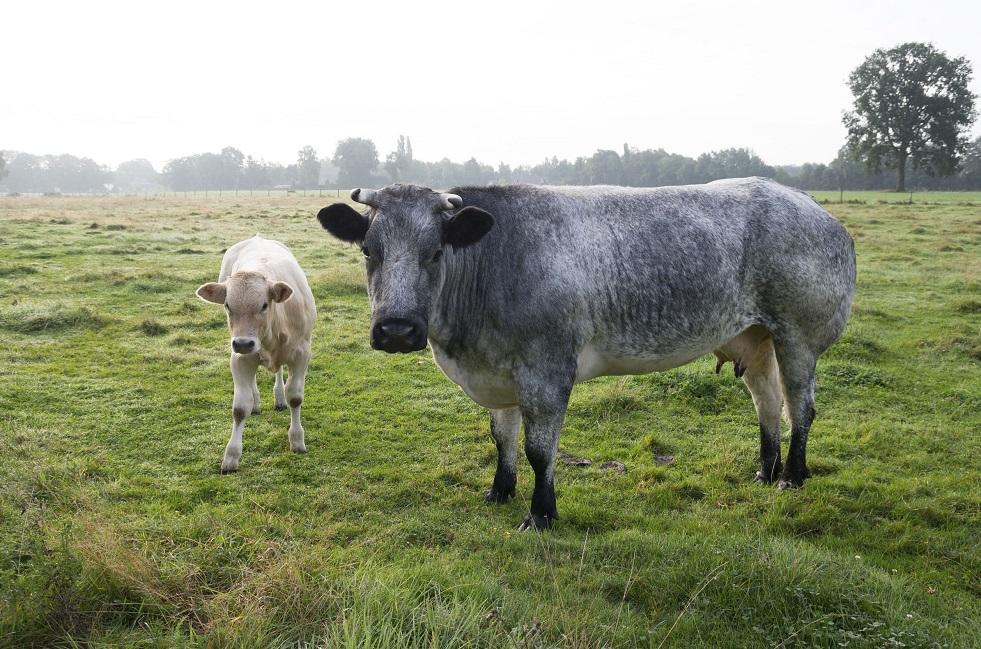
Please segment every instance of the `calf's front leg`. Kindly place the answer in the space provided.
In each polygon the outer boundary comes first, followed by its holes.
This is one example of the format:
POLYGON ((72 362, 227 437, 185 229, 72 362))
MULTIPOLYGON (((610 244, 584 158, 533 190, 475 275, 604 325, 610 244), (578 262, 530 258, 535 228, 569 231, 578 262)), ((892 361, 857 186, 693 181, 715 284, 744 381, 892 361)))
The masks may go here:
POLYGON ((245 423, 249 415, 257 405, 254 401, 253 387, 258 366, 258 358, 256 354, 242 355, 233 353, 230 361, 234 390, 232 413, 233 418, 232 433, 226 447, 221 467, 221 473, 226 474, 238 470, 242 449, 242 435, 245 423))

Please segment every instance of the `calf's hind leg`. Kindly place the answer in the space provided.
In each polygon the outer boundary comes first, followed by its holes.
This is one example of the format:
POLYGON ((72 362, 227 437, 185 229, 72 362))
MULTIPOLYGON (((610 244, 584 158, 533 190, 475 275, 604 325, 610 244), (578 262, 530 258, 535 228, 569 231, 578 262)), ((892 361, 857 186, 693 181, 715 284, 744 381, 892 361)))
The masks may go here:
POLYGON ((518 440, 521 417, 519 408, 512 408, 491 410, 491 430, 498 451, 497 466, 492 487, 485 495, 485 499, 490 502, 503 503, 514 495, 516 483, 516 460, 518 440))
POLYGON ((276 372, 274 382, 274 388, 275 408, 277 411, 284 410, 288 407, 285 392, 285 386, 283 376, 283 368, 281 365, 276 372))
POLYGON ((300 409, 303 401, 305 376, 309 362, 310 353, 309 349, 298 349, 294 354, 288 366, 289 370, 288 377, 285 387, 286 396, 291 412, 291 423, 288 434, 292 452, 299 453, 306 452, 304 433, 300 418, 300 409))

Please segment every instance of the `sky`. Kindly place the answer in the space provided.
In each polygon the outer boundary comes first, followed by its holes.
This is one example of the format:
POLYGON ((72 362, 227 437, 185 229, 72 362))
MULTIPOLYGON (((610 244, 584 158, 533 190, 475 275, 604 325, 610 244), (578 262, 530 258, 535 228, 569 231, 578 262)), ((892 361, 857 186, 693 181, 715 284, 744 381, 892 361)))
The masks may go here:
POLYGON ((695 2, 452 2, 230 2, 178 0, 166 3, 34 0, 4 3, 0 100, 0 149, 82 155, 113 166, 128 159, 148 158, 159 170, 168 159, 229 146, 270 162, 293 163, 301 146, 312 145, 321 156, 331 155, 338 139, 354 136, 373 138, 383 159, 401 133, 410 136, 417 160, 476 158, 484 163, 535 164, 553 155, 569 159, 601 149, 660 148, 690 156, 730 147, 749 147, 771 165, 833 160, 845 137, 840 114, 851 104, 846 76, 873 50, 911 40, 929 41, 952 56, 966 56, 975 66, 972 90, 981 96, 981 2, 878 0, 695 2))

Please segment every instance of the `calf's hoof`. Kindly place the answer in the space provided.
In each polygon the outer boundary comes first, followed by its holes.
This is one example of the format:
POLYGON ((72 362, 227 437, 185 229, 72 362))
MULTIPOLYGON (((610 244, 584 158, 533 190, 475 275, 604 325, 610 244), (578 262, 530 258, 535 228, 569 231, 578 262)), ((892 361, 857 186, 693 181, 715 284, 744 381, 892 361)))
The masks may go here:
POLYGON ((239 466, 238 462, 233 463, 223 462, 220 468, 220 475, 227 475, 238 471, 239 466))
POLYGON ((531 513, 529 513, 518 527, 518 531, 543 531, 549 528, 552 523, 552 517, 531 513))
POLYGON ((509 490, 505 489, 501 489, 493 485, 485 494, 484 498, 488 502, 500 504, 506 503, 509 499, 513 497, 515 493, 515 489, 513 487, 509 490))
POLYGON ((288 405, 284 403, 276 403, 275 406, 275 410, 278 411, 283 411, 287 409, 288 409, 288 405))
POLYGON ((295 453, 306 453, 307 450, 305 445, 304 434, 302 430, 298 432, 289 431, 288 435, 290 443, 291 451, 295 453))

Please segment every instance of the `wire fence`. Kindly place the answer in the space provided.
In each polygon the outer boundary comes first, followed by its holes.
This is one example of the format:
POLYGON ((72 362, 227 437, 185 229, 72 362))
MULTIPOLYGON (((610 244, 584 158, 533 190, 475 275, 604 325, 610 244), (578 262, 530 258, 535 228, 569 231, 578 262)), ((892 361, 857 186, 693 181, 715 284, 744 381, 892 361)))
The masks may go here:
POLYGON ((260 197, 320 197, 337 198, 349 196, 350 189, 331 189, 319 188, 316 189, 230 189, 183 191, 118 192, 0 192, 1 197, 19 197, 40 198, 44 197, 141 198, 147 200, 169 198, 237 198, 260 197))

